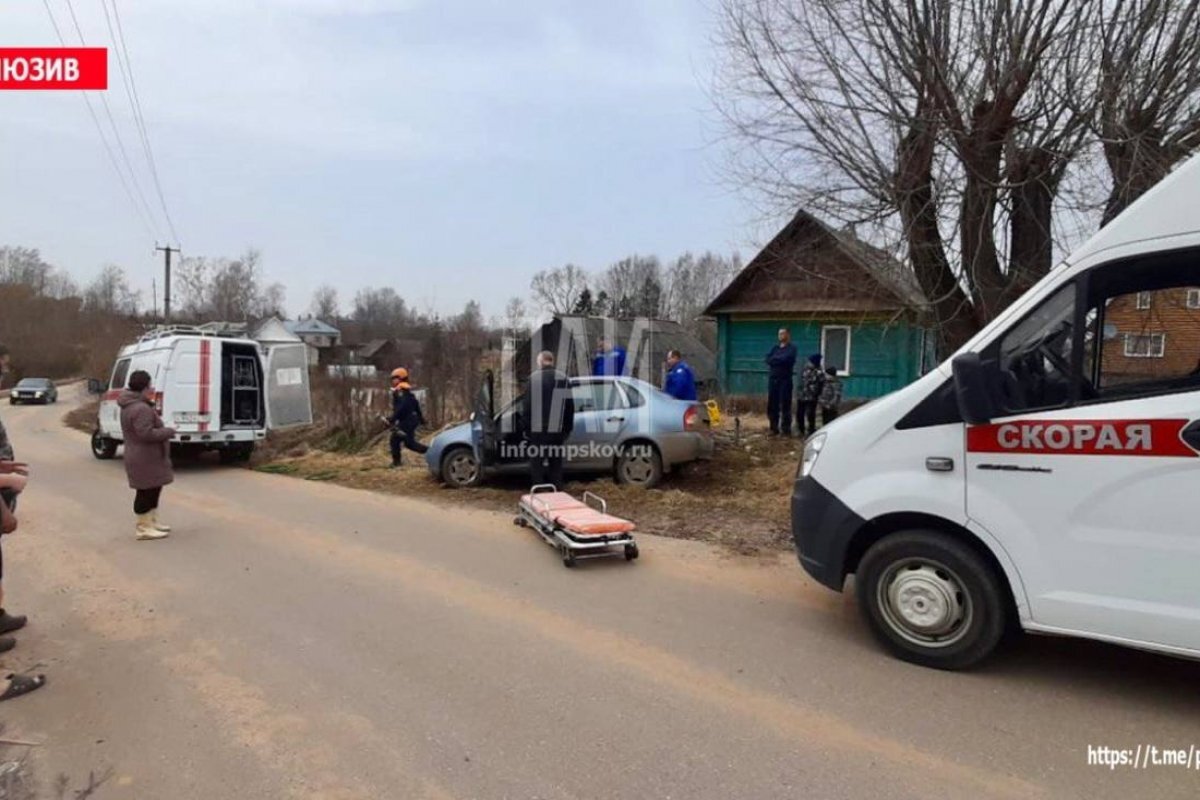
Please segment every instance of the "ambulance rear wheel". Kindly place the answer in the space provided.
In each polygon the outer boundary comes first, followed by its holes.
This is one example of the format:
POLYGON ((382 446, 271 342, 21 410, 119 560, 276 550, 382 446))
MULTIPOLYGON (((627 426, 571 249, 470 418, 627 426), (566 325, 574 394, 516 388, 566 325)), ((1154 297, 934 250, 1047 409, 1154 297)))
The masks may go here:
POLYGON ((91 449, 95 458, 102 460, 114 459, 118 448, 118 442, 102 435, 100 431, 96 431, 92 434, 91 441, 91 449))
POLYGON ((947 534, 934 531, 904 531, 889 535, 874 544, 864 555, 856 572, 856 589, 860 608, 873 634, 894 655, 909 662, 934 668, 951 670, 969 668, 986 658, 997 647, 1007 628, 1009 610, 1000 575, 981 555, 964 543, 947 534))

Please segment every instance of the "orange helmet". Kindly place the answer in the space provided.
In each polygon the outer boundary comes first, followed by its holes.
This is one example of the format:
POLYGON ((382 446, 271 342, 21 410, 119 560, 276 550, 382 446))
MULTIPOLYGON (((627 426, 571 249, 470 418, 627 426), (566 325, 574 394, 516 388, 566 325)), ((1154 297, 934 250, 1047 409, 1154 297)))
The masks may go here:
POLYGON ((408 369, 401 367, 394 369, 391 373, 391 378, 394 380, 398 379, 398 380, 406 382, 409 377, 408 369))

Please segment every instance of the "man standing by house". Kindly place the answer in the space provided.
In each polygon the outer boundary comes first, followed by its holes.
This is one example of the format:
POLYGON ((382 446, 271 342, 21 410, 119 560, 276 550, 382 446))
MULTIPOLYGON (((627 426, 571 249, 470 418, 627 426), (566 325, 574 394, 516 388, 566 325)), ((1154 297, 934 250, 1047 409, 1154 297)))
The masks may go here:
POLYGON ((608 337, 603 336, 598 339, 598 347, 593 357, 593 365, 592 374, 598 376, 620 376, 625 374, 626 351, 622 348, 614 345, 608 337))
POLYGON ((778 344, 771 349, 765 359, 769 371, 768 382, 768 417, 771 435, 791 435, 792 414, 791 410, 794 370, 797 354, 795 345, 791 343, 790 332, 786 329, 779 329, 778 334, 778 344))
POLYGON ((538 368, 530 377, 528 389, 521 401, 520 417, 525 428, 526 444, 528 448, 532 485, 550 483, 560 490, 564 484, 564 446, 573 429, 575 412, 570 383, 566 375, 556 369, 554 355, 548 351, 542 351, 537 357, 538 368))
POLYGON ((817 430, 816 416, 825 383, 825 375, 821 366, 823 358, 820 353, 809 355, 808 360, 801 373, 796 417, 800 435, 809 436, 817 430))
POLYGON ((671 396, 679 400, 694 401, 698 400, 694 373, 691 368, 683 359, 681 351, 673 349, 667 353, 666 364, 667 372, 664 384, 664 391, 671 396))

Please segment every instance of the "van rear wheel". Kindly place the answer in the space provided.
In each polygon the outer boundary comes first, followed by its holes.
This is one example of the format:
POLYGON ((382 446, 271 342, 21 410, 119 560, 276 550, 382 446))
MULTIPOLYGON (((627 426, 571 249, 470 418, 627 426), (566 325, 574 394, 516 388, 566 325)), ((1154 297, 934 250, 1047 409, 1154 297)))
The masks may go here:
POLYGON ((924 666, 948 670, 969 668, 984 659, 997 647, 1007 627, 1009 611, 1001 580, 992 566, 967 545, 946 534, 933 531, 906 531, 889 535, 874 544, 863 557, 856 572, 856 591, 861 610, 875 637, 898 658, 924 666))
POLYGON ((95 458, 103 460, 114 459, 119 445, 116 441, 104 436, 98 430, 93 432, 91 439, 91 449, 95 458))

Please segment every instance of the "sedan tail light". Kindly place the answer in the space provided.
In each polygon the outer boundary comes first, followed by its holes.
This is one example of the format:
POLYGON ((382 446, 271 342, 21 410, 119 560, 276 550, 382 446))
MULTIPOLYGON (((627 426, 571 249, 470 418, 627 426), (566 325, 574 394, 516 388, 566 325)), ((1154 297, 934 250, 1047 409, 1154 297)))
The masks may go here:
POLYGON ((700 411, 699 407, 694 405, 688 407, 684 414, 683 421, 683 427, 685 431, 692 432, 703 432, 707 427, 707 419, 702 420, 700 416, 700 411))

